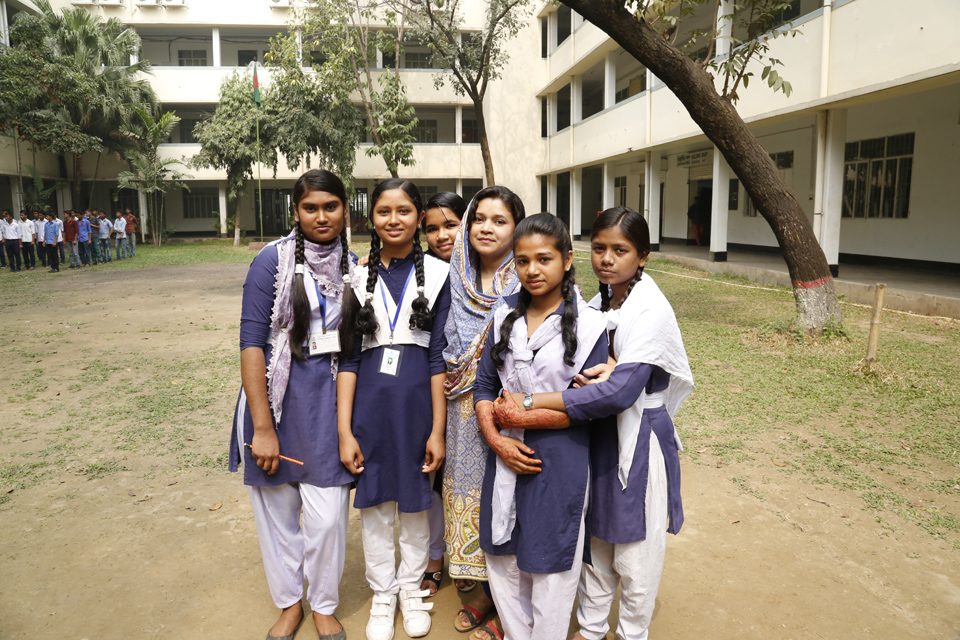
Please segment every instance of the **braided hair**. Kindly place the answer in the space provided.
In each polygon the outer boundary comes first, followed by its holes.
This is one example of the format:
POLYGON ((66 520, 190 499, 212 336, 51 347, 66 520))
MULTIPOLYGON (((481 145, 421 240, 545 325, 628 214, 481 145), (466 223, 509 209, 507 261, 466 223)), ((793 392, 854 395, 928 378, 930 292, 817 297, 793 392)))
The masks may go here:
MULTIPOLYGON (((373 296, 378 278, 382 241, 374 227, 371 237, 371 247, 369 257, 365 300, 363 306, 358 310, 356 318, 356 327, 359 332, 366 335, 374 335, 380 329, 373 306, 373 296)), ((420 244, 419 228, 415 228, 413 238, 413 254, 417 295, 411 306, 410 328, 423 330, 432 316, 425 290, 424 253, 420 244)), ((411 201, 418 215, 424 211, 422 199, 418 189, 412 182, 398 178, 392 178, 379 183, 371 195, 370 202, 369 217, 372 222, 377 203, 384 192, 394 189, 401 189, 411 201)))
MULTIPOLYGON (((650 252, 651 248, 648 224, 642 214, 629 207, 616 207, 606 210, 596 219, 591 231, 591 241, 600 231, 611 228, 617 228, 629 242, 633 244, 640 258, 646 257, 650 252)), ((600 287, 601 303, 601 311, 608 311, 612 304, 611 291, 609 286, 601 283, 600 287)), ((641 265, 628 283, 624 299, 628 298, 634 286, 642 280, 643 268, 641 265)))
MULTIPOLYGON (((572 253, 572 242, 566 226, 559 218, 548 213, 542 213, 523 218, 514 231, 514 243, 522 238, 534 235, 541 235, 554 241, 554 246, 564 258, 572 253)), ((564 347, 564 363, 569 366, 573 366, 578 344, 576 332, 577 309, 576 305, 575 268, 571 265, 570 269, 566 271, 560 284, 564 302, 564 308, 561 320, 561 334, 564 347)), ((515 321, 524 315, 532 299, 531 294, 525 289, 521 289, 517 305, 504 319, 500 327, 500 338, 491 351, 491 358, 498 369, 503 367, 504 362, 502 354, 510 348, 510 337, 515 321)))
MULTIPOLYGON (((331 172, 321 169, 313 169, 300 176, 293 188, 291 210, 295 213, 300 200, 308 193, 315 191, 327 192, 338 198, 343 206, 344 221, 339 236, 341 247, 341 260, 340 265, 344 283, 341 301, 341 322, 338 330, 340 335, 341 355, 352 351, 354 333, 355 317, 359 304, 350 284, 349 267, 349 252, 346 233, 346 217, 348 213, 348 204, 346 190, 340 178, 331 172)), ((292 356, 304 360, 302 345, 308 334, 311 314, 310 303, 305 291, 303 269, 296 269, 291 295, 294 323, 289 334, 289 340, 292 356)), ((295 230, 295 264, 301 266, 305 264, 304 235, 301 226, 297 222, 295 230)))

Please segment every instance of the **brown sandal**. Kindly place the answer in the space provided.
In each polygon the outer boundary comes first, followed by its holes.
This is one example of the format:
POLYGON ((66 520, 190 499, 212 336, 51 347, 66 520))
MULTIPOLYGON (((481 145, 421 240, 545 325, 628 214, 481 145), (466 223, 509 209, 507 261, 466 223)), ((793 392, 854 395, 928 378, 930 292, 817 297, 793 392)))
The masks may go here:
POLYGON ((482 626, 476 629, 486 634, 485 640, 504 640, 504 633, 498 629, 495 622, 492 618, 482 626))

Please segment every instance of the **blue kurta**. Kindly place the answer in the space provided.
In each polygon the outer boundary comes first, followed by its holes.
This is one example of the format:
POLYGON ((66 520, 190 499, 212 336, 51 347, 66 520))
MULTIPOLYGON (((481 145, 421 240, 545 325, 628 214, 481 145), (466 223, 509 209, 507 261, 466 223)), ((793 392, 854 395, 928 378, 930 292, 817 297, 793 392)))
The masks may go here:
MULTIPOLYGON (((543 461, 541 473, 518 475, 515 489, 517 518, 510 540, 501 545, 493 545, 491 532, 492 510, 491 500, 497 457, 492 450, 488 455, 481 496, 480 519, 480 545, 486 554, 497 556, 516 555, 519 569, 528 573, 555 573, 570 570, 574 562, 589 473, 589 428, 586 422, 574 423, 569 428, 553 430, 525 430, 524 441, 534 452, 534 457, 543 461)), ((475 403, 485 400, 495 401, 503 386, 491 357, 494 332, 491 331, 478 367, 474 392, 475 403)), ((601 334, 583 366, 583 370, 607 361, 608 345, 606 334, 601 334)), ((562 303, 555 314, 562 314, 564 307, 562 303)))
MULTIPOLYGON (((252 418, 242 388, 239 396, 232 430, 230 450, 230 471, 237 471, 242 452, 245 484, 253 486, 275 486, 300 481, 322 488, 352 483, 353 477, 340 462, 336 406, 336 385, 331 372, 330 355, 309 356, 303 361, 292 357, 289 381, 283 402, 281 427, 276 430, 282 455, 304 462, 302 466, 281 459, 276 473, 269 475, 258 467, 249 450, 238 439, 238 422, 242 422, 243 442, 251 444, 254 430, 252 418)), ((270 362, 272 347, 269 343, 271 314, 274 302, 274 287, 278 264, 277 246, 269 245, 260 252, 251 265, 244 285, 240 329, 240 349, 255 347, 263 348, 266 362, 270 362)), ((328 326, 339 326, 339 305, 331 300, 328 304, 327 316, 328 326)), ((312 309, 312 316, 319 316, 319 306, 312 309)), ((310 276, 305 276, 305 284, 310 287, 310 276)))
MULTIPOLYGON (((361 352, 361 338, 356 338, 353 356, 342 360, 339 370, 356 372, 357 380, 352 419, 352 429, 364 458, 364 470, 355 477, 357 485, 354 502, 355 509, 369 508, 387 502, 397 502, 399 511, 409 513, 425 511, 431 507, 432 500, 429 474, 422 472, 426 444, 433 428, 433 411, 430 376, 447 371, 442 355, 446 343, 443 331, 450 305, 449 282, 445 282, 432 308, 433 316, 424 329, 431 334, 430 347, 426 348, 413 344, 394 346, 403 350, 397 377, 379 372, 384 347, 371 348, 361 352)), ((378 274, 397 304, 414 263, 411 253, 407 258, 391 260, 388 268, 379 263, 378 274)), ((407 307, 416 297, 415 286, 412 282, 402 302, 407 307)), ((378 322, 385 325, 387 318, 378 317, 378 322)))
POLYGON ((680 475, 679 456, 674 438, 674 426, 664 406, 644 409, 629 482, 624 490, 618 476, 618 433, 616 416, 636 402, 642 390, 652 393, 665 390, 671 377, 661 368, 647 364, 630 363, 617 366, 607 382, 564 391, 563 398, 571 420, 594 420, 591 424, 590 454, 591 462, 591 486, 587 520, 589 534, 614 544, 626 544, 646 539, 645 499, 648 482, 650 434, 655 432, 664 457, 667 478, 670 533, 677 533, 684 520, 680 495, 680 475))

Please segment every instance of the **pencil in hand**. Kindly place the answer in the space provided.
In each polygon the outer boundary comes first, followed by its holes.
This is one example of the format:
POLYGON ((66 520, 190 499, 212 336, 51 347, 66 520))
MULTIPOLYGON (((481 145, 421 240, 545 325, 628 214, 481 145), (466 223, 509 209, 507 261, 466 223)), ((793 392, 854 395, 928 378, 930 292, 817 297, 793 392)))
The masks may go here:
MULTIPOLYGON (((281 455, 277 456, 282 460, 294 463, 303 467, 304 463, 303 462, 292 458, 281 455)), ((248 443, 244 443, 244 446, 252 450, 252 446, 248 443)))

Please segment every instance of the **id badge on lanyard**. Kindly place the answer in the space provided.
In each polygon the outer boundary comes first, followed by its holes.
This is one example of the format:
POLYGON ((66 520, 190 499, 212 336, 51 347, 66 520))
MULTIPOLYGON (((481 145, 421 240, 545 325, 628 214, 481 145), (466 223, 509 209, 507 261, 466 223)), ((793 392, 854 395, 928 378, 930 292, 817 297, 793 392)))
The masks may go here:
POLYGON ((316 282, 311 276, 310 278, 315 287, 322 321, 322 332, 311 334, 308 339, 309 353, 312 356, 340 352, 339 332, 335 330, 328 332, 326 322, 326 297, 320 292, 319 287, 316 282))
MULTIPOLYGON (((390 329, 390 345, 383 347, 379 372, 384 375, 399 376, 399 370, 403 352, 403 346, 393 344, 394 331, 398 322, 406 292, 413 277, 413 271, 412 269, 406 281, 402 292, 400 298, 397 302, 395 314, 391 320, 388 316, 388 322, 390 329)), ((386 283, 380 278, 380 286, 381 294, 385 310, 387 310, 386 283)))

